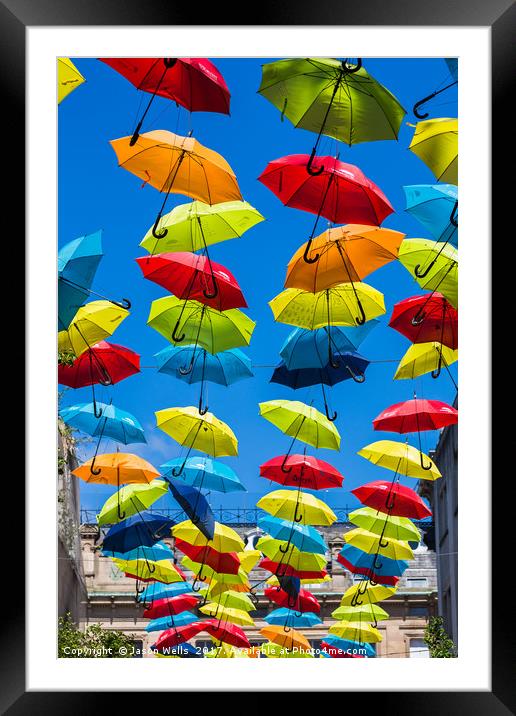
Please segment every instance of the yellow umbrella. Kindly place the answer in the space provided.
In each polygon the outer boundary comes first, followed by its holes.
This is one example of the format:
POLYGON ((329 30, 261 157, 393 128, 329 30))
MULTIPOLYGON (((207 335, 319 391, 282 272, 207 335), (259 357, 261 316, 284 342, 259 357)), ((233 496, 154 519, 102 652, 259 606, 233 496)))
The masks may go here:
POLYGON ((361 620, 375 622, 388 619, 389 615, 385 610, 380 607, 370 603, 369 603, 352 607, 353 606, 341 606, 334 610, 331 615, 335 619, 340 621, 361 622, 361 620))
POLYGON ((341 606, 359 606, 363 604, 374 603, 382 601, 394 595, 397 591, 397 587, 391 587, 380 585, 373 585, 368 581, 364 579, 358 584, 352 585, 344 594, 340 602, 341 606))
POLYGON ((70 352, 78 356, 96 343, 111 335, 122 321, 129 315, 129 311, 106 300, 97 300, 80 307, 66 330, 58 332, 58 350, 70 352))
POLYGON ((437 118, 418 122, 415 126, 415 132, 409 147, 431 170, 438 181, 458 185, 458 120, 454 118, 437 118))
POLYGON ((425 454, 406 443, 388 440, 382 440, 370 444, 361 449, 357 453, 374 464, 385 468, 408 477, 430 480, 434 480, 443 477, 434 462, 425 454), (423 469, 422 465, 424 457, 428 461, 429 469, 423 469))
POLYGON ((392 538, 383 540, 381 536, 367 531, 361 528, 357 528, 346 532, 343 536, 345 542, 355 547, 368 554, 378 554, 394 560, 410 560, 414 559, 414 554, 407 542, 397 540, 392 538))
POLYGON ((224 553, 233 552, 237 552, 244 549, 244 542, 235 530, 227 525, 215 522, 214 532, 214 536, 212 540, 208 540, 190 520, 186 520, 177 524, 172 528, 171 532, 174 537, 195 546, 202 547, 207 546, 212 547, 215 551, 224 553))
POLYGON ((259 403, 260 415, 277 427, 284 433, 296 439, 318 448, 322 447, 336 450, 340 450, 340 435, 334 424, 320 412, 313 407, 299 401, 281 400, 273 400, 259 403))
POLYGON ((311 652, 311 646, 307 639, 297 630, 291 629, 288 633, 284 631, 284 626, 272 625, 261 629, 260 633, 272 642, 284 649, 311 652))
POLYGON ((254 626, 254 621, 246 611, 235 608, 226 607, 212 602, 205 605, 199 608, 199 611, 209 616, 219 618, 220 620, 241 626, 254 626))
POLYGON ((229 587, 227 590, 218 594, 214 595, 211 588, 210 589, 206 588, 199 590, 199 595, 204 597, 207 599, 212 599, 214 603, 223 607, 246 611, 254 611, 256 608, 253 602, 246 594, 235 591, 229 587))
POLYGON ((86 81, 84 77, 70 59, 65 57, 59 57, 57 60, 57 72, 58 80, 57 84, 58 100, 58 105, 74 90, 79 86, 86 81))
POLYGON ((168 485, 166 481, 156 479, 149 483, 145 484, 129 484, 123 487, 116 493, 110 496, 103 506, 100 512, 97 516, 98 525, 113 524, 119 522, 127 517, 148 509, 152 504, 165 495, 168 491, 168 485))
POLYGON ((174 471, 175 476, 181 474, 183 467, 192 448, 213 456, 238 456, 238 440, 229 426, 217 418, 210 412, 201 415, 197 407, 189 406, 187 407, 173 407, 155 412, 157 426, 181 445, 187 446, 189 449, 184 459, 183 465, 179 471, 174 471))
POLYGON ((178 582, 184 581, 183 578, 169 560, 162 560, 156 561, 144 559, 125 560, 113 557, 113 561, 120 570, 134 576, 138 579, 150 581, 150 580, 168 584, 178 582))
MULTIPOLYGON (((311 578, 301 578, 300 581, 301 584, 321 584, 327 582, 331 582, 332 578, 327 574, 323 577, 311 578)), ((267 579, 266 583, 277 587, 280 583, 276 575, 273 575, 267 579)))
POLYGON ((293 490, 276 490, 262 497, 257 503, 257 507, 265 511, 274 516, 291 521, 294 520, 303 524, 316 525, 332 525, 337 519, 335 513, 323 502, 309 493, 293 490))
POLYGON ((423 289, 440 292, 456 309, 458 305, 458 250, 452 245, 448 243, 416 238, 418 239, 405 239, 400 245, 398 257, 400 262, 423 289))
POLYGON ((374 643, 382 641, 383 638, 380 632, 375 628, 369 624, 361 622, 348 622, 344 623, 334 624, 329 628, 329 632, 340 638, 359 643, 374 643))
POLYGON ((236 553, 240 561, 241 568, 244 572, 249 573, 254 567, 258 561, 261 557, 261 552, 257 549, 253 550, 247 550, 236 553))
POLYGON ((284 541, 274 539, 269 536, 264 536, 259 539, 256 545, 257 549, 260 549, 266 557, 275 562, 280 562, 293 568, 298 571, 320 571, 324 569, 327 563, 327 559, 324 555, 302 552, 297 548, 291 544, 285 553, 281 550, 285 545, 284 541))
POLYGON ((458 360, 458 350, 454 350, 436 341, 433 342, 421 343, 411 345, 404 355, 399 364, 393 379, 412 379, 431 372, 437 373, 440 369, 440 365, 449 366, 458 360))
POLYGON ((227 574, 217 572, 207 565, 195 562, 186 556, 182 558, 181 563, 186 569, 191 571, 200 581, 213 578, 219 583, 232 584, 246 584, 248 579, 248 574, 240 567, 238 574, 227 574))
POLYGON ((217 581, 213 578, 208 589, 209 598, 214 599, 228 592, 236 592, 242 595, 250 591, 251 588, 249 583, 235 584, 227 584, 223 582, 217 581))
POLYGON ((372 533, 397 540, 419 542, 421 538, 420 532, 414 524, 409 518, 398 516, 392 516, 370 507, 365 506, 349 513, 348 518, 350 522, 372 533))

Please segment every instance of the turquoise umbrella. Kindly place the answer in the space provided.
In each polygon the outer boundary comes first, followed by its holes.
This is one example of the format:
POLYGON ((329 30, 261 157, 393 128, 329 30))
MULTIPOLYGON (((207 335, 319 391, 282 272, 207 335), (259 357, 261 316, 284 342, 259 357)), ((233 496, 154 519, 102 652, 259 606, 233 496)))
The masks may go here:
POLYGON ((146 625, 145 629, 147 632, 158 631, 163 631, 172 628, 182 626, 199 621, 199 617, 189 611, 185 611, 172 617, 165 617, 152 620, 146 625))
POLYGON ((139 559, 145 559, 149 561, 157 561, 167 559, 174 560, 174 554, 169 547, 162 543, 159 542, 152 546, 139 546, 125 553, 119 552, 107 551, 102 553, 103 556, 113 557, 123 559, 129 561, 139 559))
POLYGON ((458 245, 458 191, 457 186, 449 184, 439 184, 435 185, 411 185, 403 187, 406 199, 406 211, 415 217, 432 235, 438 242, 451 243, 456 249, 458 245))
POLYGON ((167 584, 156 582, 150 583, 139 595, 139 601, 143 603, 150 603, 156 600, 166 598, 170 598, 184 594, 193 594, 192 583, 186 581, 169 584, 167 584))
POLYGON ((204 456, 194 456, 187 459, 181 474, 177 475, 183 462, 180 458, 173 459, 160 466, 160 470, 163 476, 168 479, 180 479, 191 486, 226 493, 246 490, 236 473, 229 467, 223 463, 204 456))
POLYGON ((324 554, 328 551, 328 547, 320 534, 314 527, 282 519, 268 515, 258 520, 257 525, 260 529, 272 536, 274 539, 283 540, 292 544, 301 551, 316 554, 324 554))
POLYGON ((301 614, 293 610, 286 608, 278 608, 265 616, 264 619, 268 624, 275 625, 284 625, 288 628, 300 629, 303 628, 310 628, 319 626, 323 623, 319 617, 313 613, 303 613, 301 614))

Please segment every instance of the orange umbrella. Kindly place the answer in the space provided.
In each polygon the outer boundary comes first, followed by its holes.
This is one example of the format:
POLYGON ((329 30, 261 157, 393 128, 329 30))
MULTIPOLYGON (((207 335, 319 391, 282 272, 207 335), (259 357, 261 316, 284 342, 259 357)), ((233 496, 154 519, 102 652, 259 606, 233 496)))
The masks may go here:
POLYGON ((243 199, 235 176, 230 166, 220 154, 204 146, 190 136, 184 137, 165 130, 158 130, 140 134, 135 144, 131 147, 131 135, 110 142, 117 156, 120 165, 166 195, 153 229, 153 233, 156 238, 162 238, 167 232, 166 228, 158 234, 158 227, 169 193, 183 194, 211 205, 218 203, 243 199))
POLYGON ((118 452, 116 453, 98 455, 95 460, 95 470, 91 471, 93 457, 73 470, 73 474, 87 482, 115 485, 130 483, 148 483, 160 476, 159 472, 147 461, 134 454, 118 452))
POLYGON ((285 627, 278 625, 264 627, 260 631, 260 633, 274 643, 287 650, 292 650, 295 648, 298 650, 307 651, 311 651, 311 646, 307 639, 301 633, 296 630, 292 629, 285 631, 285 627))
POLYGON ((398 257, 398 249, 404 237, 403 233, 394 230, 372 226, 353 224, 349 224, 327 230, 312 240, 310 247, 308 242, 302 245, 294 255, 288 265, 285 287, 302 289, 315 293, 342 283, 359 282, 375 270, 398 257))

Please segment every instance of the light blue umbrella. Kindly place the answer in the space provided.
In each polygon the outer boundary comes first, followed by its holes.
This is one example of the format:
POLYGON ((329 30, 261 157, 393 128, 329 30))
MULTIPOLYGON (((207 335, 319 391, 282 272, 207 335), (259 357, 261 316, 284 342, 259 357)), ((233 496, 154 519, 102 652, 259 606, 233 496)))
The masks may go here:
POLYGON ((186 625, 194 622, 199 621, 199 617, 188 611, 186 611, 171 617, 167 617, 151 620, 144 629, 148 632, 157 631, 161 631, 172 628, 186 625))
POLYGON ((242 351, 238 349, 227 350, 213 355, 204 350, 192 345, 185 346, 169 346, 155 354, 158 365, 158 371, 171 375, 190 384, 205 381, 216 383, 224 386, 228 386, 240 380, 253 377, 250 358, 242 351), (191 370, 187 370, 191 366, 191 370))
POLYGON ((168 546, 159 542, 152 546, 139 546, 127 552, 102 552, 102 555, 127 560, 145 559, 149 561, 157 561, 166 559, 173 560, 174 558, 174 554, 168 546))
POLYGON ((450 184, 439 184, 435 185, 411 185, 403 187, 406 198, 406 211, 415 217, 431 234, 438 242, 451 243, 454 247, 458 247, 458 216, 457 212, 458 202, 458 187, 450 184))
POLYGON ((58 253, 58 322, 59 330, 67 329, 79 307, 83 305, 90 294, 90 288, 100 261, 103 255, 102 248, 102 232, 100 231, 77 238, 63 246, 58 253))
POLYGON ((310 628, 318 626, 323 623, 317 615, 313 613, 304 613, 300 614, 296 611, 285 608, 279 608, 274 610, 265 616, 264 619, 268 624, 275 625, 284 625, 295 629, 302 628, 310 628))
POLYGON ((343 639, 332 634, 328 634, 321 640, 323 641, 339 650, 347 651, 349 648, 354 653, 371 658, 376 656, 375 648, 370 643, 361 643, 343 639))
POLYGON ((332 353, 343 353, 356 352, 361 344, 375 326, 379 323, 378 319, 373 319, 360 326, 352 327, 341 327, 331 326, 328 333, 328 327, 324 327, 314 330, 308 330, 297 328, 290 333, 282 347, 280 353, 288 370, 308 368, 323 368, 328 364, 329 356, 328 344, 331 342, 332 353))
POLYGON ((96 417, 94 403, 83 403, 70 406, 61 410, 60 414, 62 419, 66 424, 94 437, 109 437, 118 442, 123 444, 142 443, 146 442, 143 429, 137 419, 131 414, 111 404, 97 402, 97 410, 101 410, 100 417, 96 417))
POLYGON ((165 585, 167 584, 156 582, 150 583, 139 595, 139 601, 141 602, 150 603, 156 600, 166 598, 170 598, 184 594, 193 594, 192 583, 187 581, 165 585))
POLYGON ((186 460, 184 467, 179 476, 172 471, 179 472, 184 460, 179 458, 173 459, 160 466, 161 473, 167 479, 180 479, 190 486, 212 490, 225 493, 239 491, 247 491, 235 472, 229 467, 223 463, 204 456, 193 456, 186 460))
POLYGON ((301 551, 317 554, 325 554, 328 548, 321 535, 314 527, 270 516, 261 517, 257 522, 257 526, 265 532, 269 534, 275 539, 288 541, 301 551))
POLYGON ((372 572, 375 576, 375 581, 381 582, 381 577, 400 577, 408 567, 408 561, 390 559, 382 555, 368 554, 360 549, 349 544, 345 544, 339 553, 337 561, 353 573, 371 577, 372 572))

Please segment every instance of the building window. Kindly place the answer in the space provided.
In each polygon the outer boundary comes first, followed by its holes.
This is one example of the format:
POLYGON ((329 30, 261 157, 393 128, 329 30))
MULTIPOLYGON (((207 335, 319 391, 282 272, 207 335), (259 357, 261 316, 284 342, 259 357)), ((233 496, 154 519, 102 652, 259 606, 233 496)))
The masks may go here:
POLYGON ((409 658, 429 658, 429 650, 423 638, 411 638, 409 641, 409 658))
POLYGON ((417 588, 428 587, 428 577, 407 577, 407 587, 417 588))
POLYGON ((427 617, 429 613, 427 606, 408 606, 408 617, 427 617))

